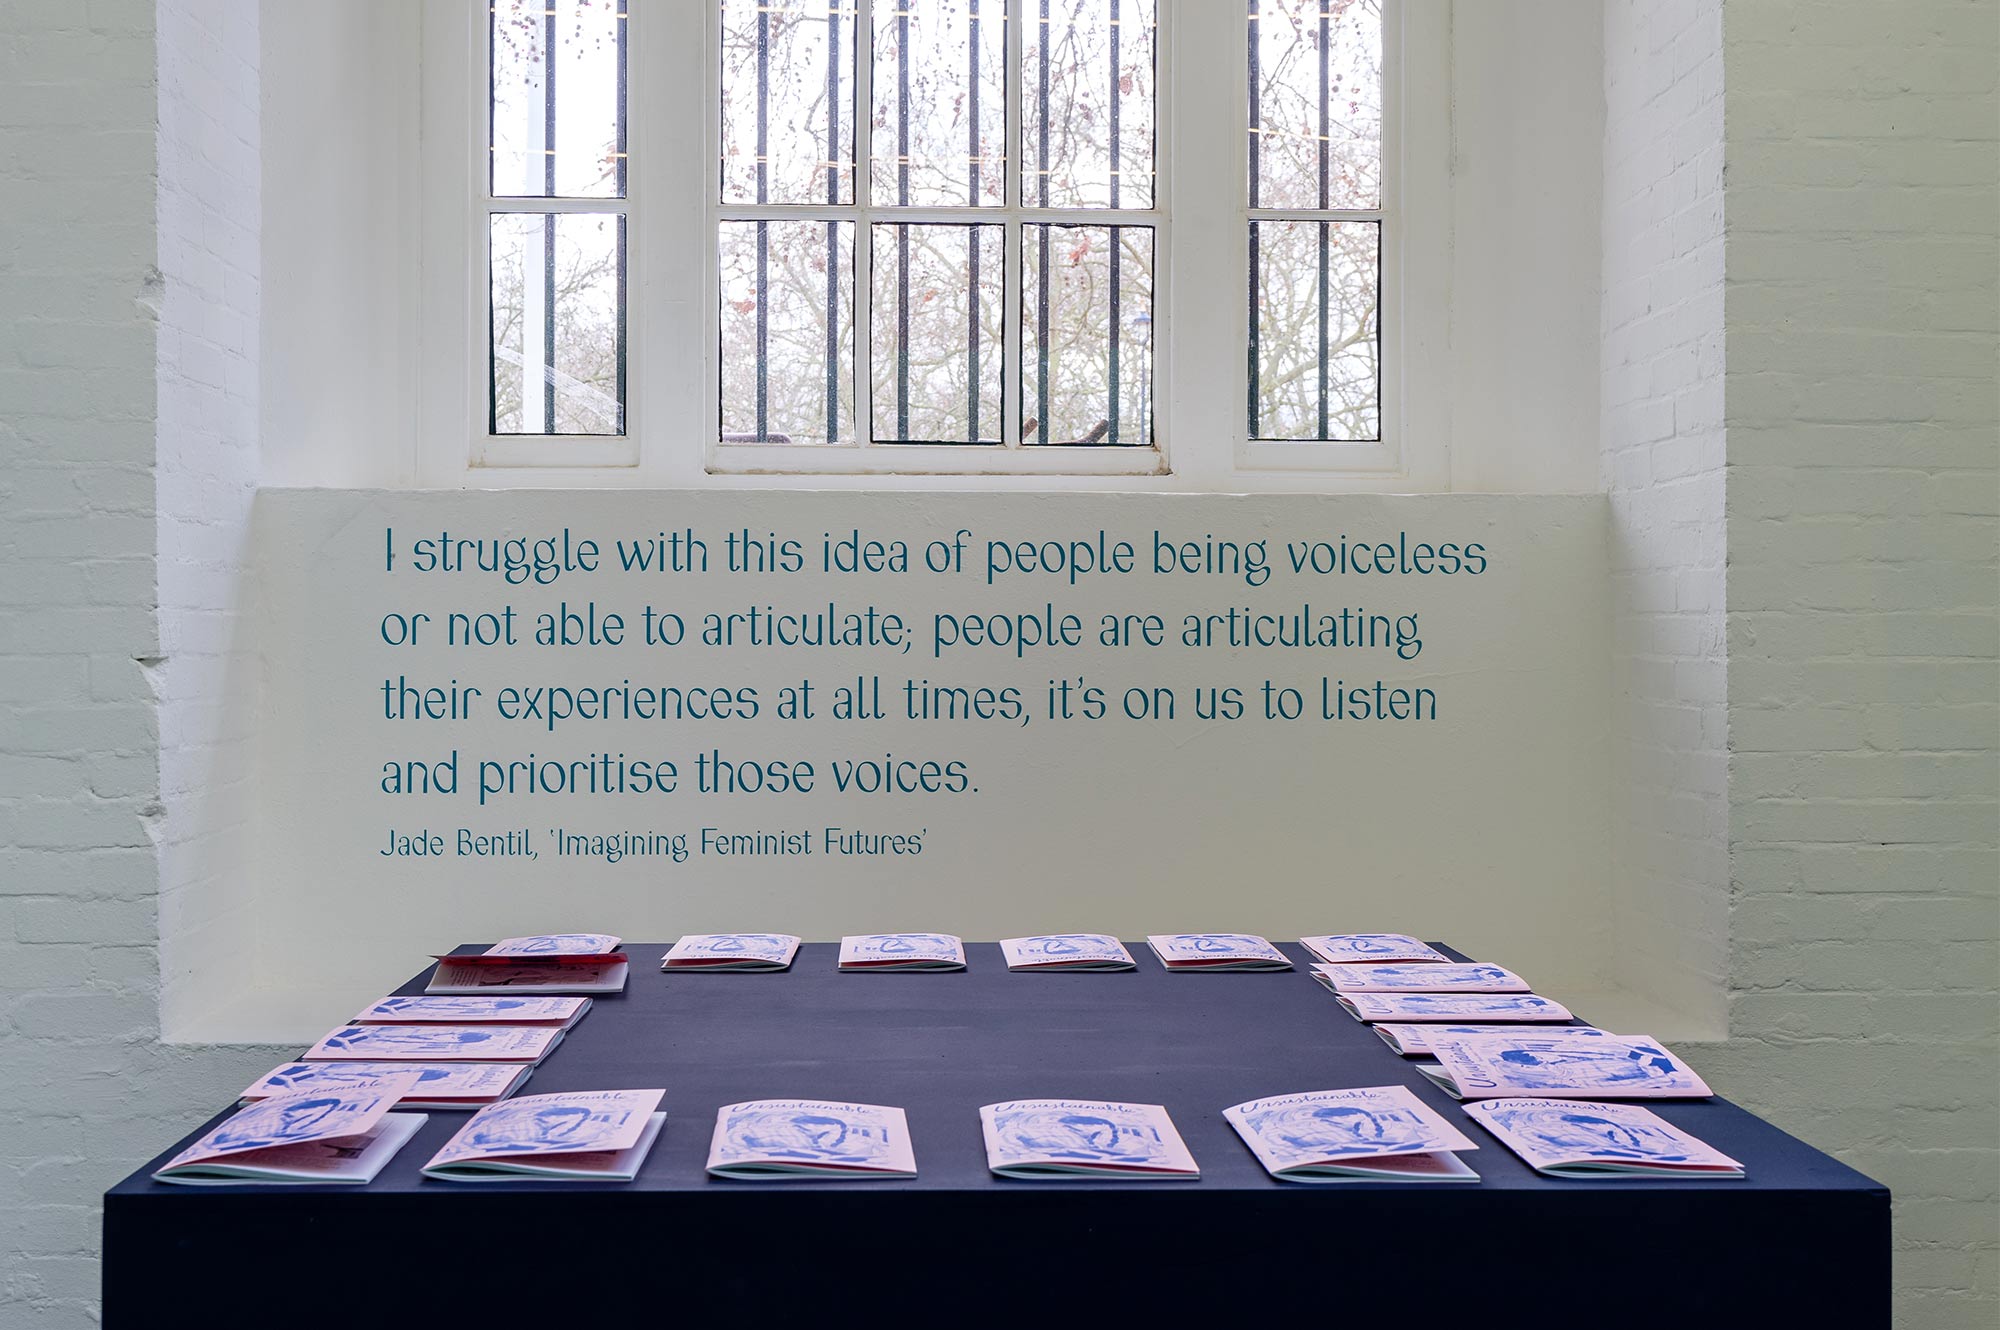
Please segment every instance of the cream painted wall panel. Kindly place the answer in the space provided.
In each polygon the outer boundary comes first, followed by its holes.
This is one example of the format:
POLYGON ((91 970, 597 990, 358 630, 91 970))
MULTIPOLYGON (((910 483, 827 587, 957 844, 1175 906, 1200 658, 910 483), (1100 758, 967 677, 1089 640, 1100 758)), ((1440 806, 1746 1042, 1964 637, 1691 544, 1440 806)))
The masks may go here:
MULTIPOLYGON (((1098 613, 1206 609, 1352 605, 1419 612, 1425 648, 1410 665, 1355 651, 1326 666, 1277 653, 1162 651, 1120 663, 1101 650, 1016 663, 1011 655, 938 665, 922 658, 709 651, 650 658, 640 646, 598 653, 515 650, 503 658, 381 646, 376 621, 393 605, 433 613, 557 598, 506 594, 498 580, 381 575, 382 529, 529 534, 564 525, 602 537, 691 524, 713 536, 740 527, 817 536, 829 518, 823 497, 792 495, 409 494, 284 491, 260 498, 258 559, 268 611, 263 952, 261 1019, 283 1023, 286 995, 309 996, 320 1015, 405 976, 429 947, 580 922, 646 938, 731 926, 779 927, 821 939, 859 928, 927 926, 985 938, 1041 928, 1246 928, 1286 937, 1352 927, 1412 929, 1501 956, 1556 992, 1601 986, 1604 977, 1606 725, 1602 501, 1593 497, 1395 499, 850 496, 839 523, 923 540, 960 529, 1043 538, 1103 527, 1145 542, 1151 533, 1423 537, 1485 542, 1493 565, 1482 578, 1341 579, 1315 587, 1277 578, 1257 594, 1238 583, 1138 578, 1069 593, 1037 585, 998 589, 820 576, 768 579, 581 578, 556 590, 636 607, 643 594, 686 613, 768 602, 799 607, 872 598, 927 622, 933 607, 1034 610, 1050 598, 1095 624, 1098 613), (840 723, 575 728, 573 738, 486 724, 456 733, 378 720, 383 676, 539 681, 822 682, 859 671, 1022 688, 1036 706, 1053 673, 1167 684, 1186 696, 1193 684, 1320 675, 1435 686, 1443 718, 1432 724, 1131 723, 1007 726, 872 723, 844 737, 840 723), (969 760, 977 796, 888 799, 819 794, 793 804, 676 795, 649 813, 606 799, 515 802, 480 812, 467 802, 400 801, 375 790, 384 757, 451 747, 464 753, 621 750, 687 757, 708 744, 743 754, 907 753, 969 760), (544 829, 554 822, 579 830, 844 826, 929 832, 918 860, 629 860, 620 864, 381 858, 389 829, 544 829)), ((305 1023, 243 1030, 306 1036, 305 1023)))

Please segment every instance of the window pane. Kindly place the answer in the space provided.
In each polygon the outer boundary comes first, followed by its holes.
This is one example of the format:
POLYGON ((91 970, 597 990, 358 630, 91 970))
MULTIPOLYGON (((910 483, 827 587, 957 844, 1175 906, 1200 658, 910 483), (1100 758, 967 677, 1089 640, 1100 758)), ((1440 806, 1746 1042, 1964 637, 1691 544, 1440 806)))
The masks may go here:
POLYGON ((1249 0, 1250 116, 1249 174, 1250 206, 1277 209, 1373 209, 1380 205, 1382 42, 1380 0, 1249 0))
POLYGON ((853 441, 853 223, 802 220, 720 223, 721 363, 721 426, 723 441, 816 444, 853 441))
POLYGON ((1379 223, 1378 222, 1252 221, 1249 227, 1252 270, 1250 437, 1279 440, 1374 440, 1379 438, 1379 223))
POLYGON ((1023 229, 1023 443, 1147 445, 1151 442, 1153 235, 1149 227, 1061 226, 1028 225, 1023 229))
POLYGON ((876 206, 998 206, 1004 202, 1004 133, 1007 0, 879 0, 873 10, 874 39, 872 160, 872 200, 876 206))
POLYGON ((979 443, 1001 440, 1002 309, 1004 304, 1004 227, 997 225, 877 225, 873 227, 871 365, 874 439, 884 442, 979 443))
POLYGON ((489 11, 491 58, 491 189, 494 196, 622 198, 625 191, 625 0, 492 0, 489 11))
POLYGON ((722 113, 721 197, 725 203, 844 204, 853 202, 853 120, 854 0, 721 0, 722 113))
POLYGON ((1154 0, 1022 0, 1030 8, 1023 18, 1023 202, 1029 207, 1152 207, 1154 191, 1154 84, 1156 33, 1154 0))
POLYGON ((496 434, 623 434, 626 373, 624 217, 611 214, 536 214, 495 214, 491 219, 491 431, 496 434))

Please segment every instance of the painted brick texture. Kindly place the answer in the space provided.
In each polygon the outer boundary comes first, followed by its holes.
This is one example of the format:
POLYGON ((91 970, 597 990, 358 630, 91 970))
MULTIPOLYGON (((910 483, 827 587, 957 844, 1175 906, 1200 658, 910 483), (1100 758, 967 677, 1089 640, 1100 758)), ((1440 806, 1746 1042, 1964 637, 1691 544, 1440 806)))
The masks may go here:
POLYGON ((2000 672, 1996 672, 2000 333, 2000 99, 2000 6, 1956 0, 1759 0, 1725 11, 1729 836, 1731 885, 1730 1044, 1707 1056, 1719 1086, 1888 1184, 1896 1193, 1897 1323, 1910 1327, 1989 1327, 2000 1321, 2000 940, 2000 672))

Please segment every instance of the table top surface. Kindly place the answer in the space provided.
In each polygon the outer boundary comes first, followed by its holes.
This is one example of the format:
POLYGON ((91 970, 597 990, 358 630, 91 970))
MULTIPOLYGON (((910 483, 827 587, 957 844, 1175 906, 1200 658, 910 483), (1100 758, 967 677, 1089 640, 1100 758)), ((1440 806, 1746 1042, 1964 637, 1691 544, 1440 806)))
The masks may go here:
MULTIPOLYGON (((226 1114, 226 1110, 110 1190, 110 1196, 210 1197, 281 1192, 491 1195, 496 1189, 593 1189, 666 1193, 799 1189, 968 1191, 1067 1188, 1321 1193, 1407 1184, 1369 1183, 1305 1186, 1270 1179, 1223 1118, 1222 1109, 1253 1098, 1309 1090, 1405 1084, 1482 1147, 1461 1155, 1482 1181, 1416 1190, 1464 1195, 1502 1189, 1884 1192, 1880 1185, 1726 1100, 1649 1102, 1653 1111, 1747 1165, 1744 1180, 1548 1179, 1527 1167, 1309 976, 1309 956, 1296 944, 1280 944, 1298 968, 1290 972, 1167 973, 1140 943, 1135 971, 1011 973, 994 943, 968 943, 966 971, 839 973, 834 943, 805 943, 787 972, 658 972, 667 944, 633 944, 626 992, 596 998, 592 1009, 525 1084, 521 1093, 663 1087, 669 1124, 632 1184, 496 1182, 471 1186, 423 1179, 419 1170, 470 1115, 439 1110, 368 1187, 172 1186, 151 1182, 150 1172, 226 1114), (721 1105, 762 1098, 804 1098, 897 1105, 906 1109, 919 1171, 915 1180, 736 1182, 709 1179, 703 1171, 716 1112, 721 1105), (987 1170, 978 1111, 984 1104, 1043 1096, 1165 1104, 1203 1173, 1196 1182, 995 1178, 987 1170)), ((397 991, 421 993, 428 969, 397 991)))

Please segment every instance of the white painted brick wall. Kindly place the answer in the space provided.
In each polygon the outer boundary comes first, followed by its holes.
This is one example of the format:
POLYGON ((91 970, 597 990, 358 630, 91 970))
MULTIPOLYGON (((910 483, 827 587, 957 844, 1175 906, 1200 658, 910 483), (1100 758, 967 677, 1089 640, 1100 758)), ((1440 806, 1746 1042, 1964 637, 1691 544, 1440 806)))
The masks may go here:
POLYGON ((2000 588, 2000 410, 1994 378, 2000 351, 2000 5, 1953 0, 1764 0, 1728 8, 1726 20, 1729 837, 1732 883, 1729 1045, 1708 1056, 1720 1086, 1893 1188, 1899 1325, 1988 1328, 2000 1322, 2000 965, 2000 630, 1994 605, 2000 588))
POLYGON ((1722 0, 1610 0, 1605 9, 1605 127, 1602 229, 1601 476, 1610 498, 1614 612, 1614 708, 1623 768, 1615 810, 1614 915, 1620 983, 1719 1033, 1724 1019, 1722 988, 1727 961, 1727 780, 1724 654, 1723 433, 1722 0))
MULTIPOLYGON (((162 285, 156 236, 156 20, 153 0, 95 0, 87 4, 12 2, 0 7, 0 401, 0 848, 0 1226, 0 1326, 68 1328, 95 1324, 99 1191, 221 1103, 275 1054, 273 1049, 175 1049, 160 1043, 157 902, 161 868, 145 824, 161 813, 159 724, 142 662, 161 655, 156 624, 156 349, 175 345, 155 320, 162 308, 208 314, 162 285)), ((215 345, 248 344, 226 317, 212 324, 215 345)), ((184 7, 162 15, 157 31, 173 32, 186 16, 184 7)), ((242 234, 217 228, 213 243, 232 253, 242 234)), ((204 160, 210 145, 182 145, 180 161, 204 160)))

